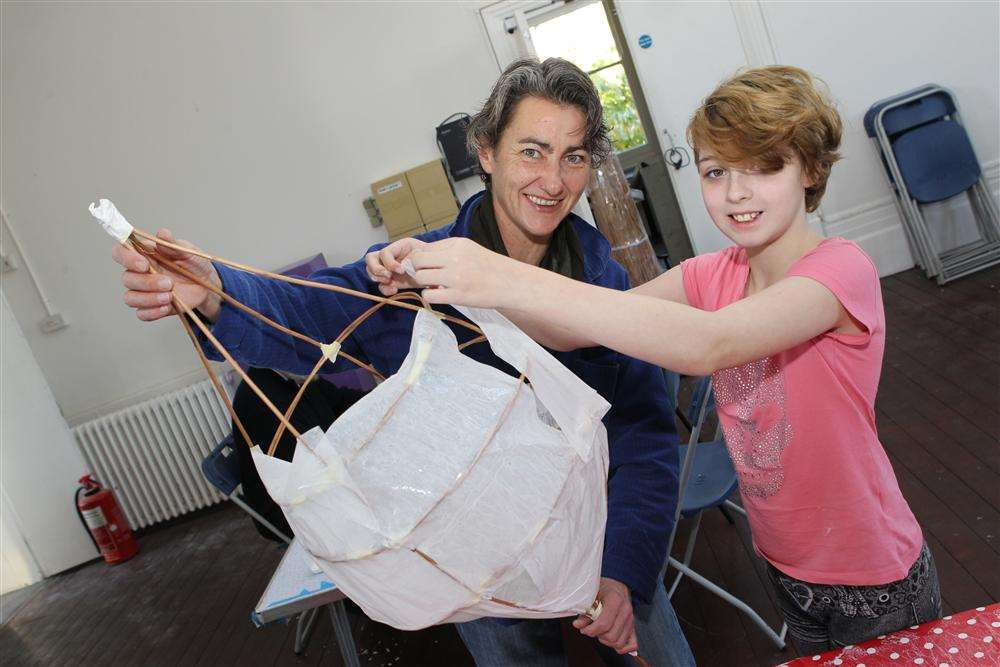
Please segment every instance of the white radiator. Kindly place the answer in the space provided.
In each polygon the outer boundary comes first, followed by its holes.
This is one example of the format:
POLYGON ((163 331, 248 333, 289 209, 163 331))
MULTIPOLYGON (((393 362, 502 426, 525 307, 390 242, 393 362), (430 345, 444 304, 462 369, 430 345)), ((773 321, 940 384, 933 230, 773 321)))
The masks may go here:
POLYGON ((145 527, 221 501, 225 498, 205 480, 200 467, 201 461, 232 430, 229 415, 208 379, 190 386, 77 426, 73 433, 87 463, 99 482, 112 488, 133 529, 145 527))

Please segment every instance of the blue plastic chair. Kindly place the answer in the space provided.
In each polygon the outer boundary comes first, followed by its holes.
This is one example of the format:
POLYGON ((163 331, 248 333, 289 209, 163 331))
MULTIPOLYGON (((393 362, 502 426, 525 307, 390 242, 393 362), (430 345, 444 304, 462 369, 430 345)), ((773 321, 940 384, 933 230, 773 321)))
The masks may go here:
POLYGON ((672 597, 683 577, 688 577, 745 613, 780 649, 784 649, 787 626, 783 626, 780 633, 774 631, 752 607, 695 571, 690 567, 703 513, 707 510, 729 508, 745 516, 745 509, 728 499, 738 487, 738 480, 720 428, 712 442, 699 442, 703 426, 714 405, 710 377, 699 378, 694 392, 688 418, 692 426, 688 444, 680 446, 681 469, 674 529, 669 541, 667 566, 676 569, 677 573, 668 591, 668 597, 672 597), (680 519, 693 520, 683 559, 679 560, 670 555, 680 519))
POLYGON ((283 541, 286 545, 291 543, 291 539, 248 505, 239 494, 241 479, 239 463, 233 449, 234 440, 231 433, 213 449, 203 460, 201 464, 203 475, 219 492, 250 515, 283 541))
POLYGON ((971 142, 962 123, 955 98, 949 90, 935 84, 928 84, 877 102, 865 113, 864 126, 867 134, 874 139, 887 174, 913 255, 929 277, 935 277, 942 284, 1000 262, 1000 222, 996 206, 983 180, 982 171, 971 142), (947 250, 938 249, 921 209, 923 205, 943 201, 964 194, 968 196, 979 235, 978 241, 947 250))

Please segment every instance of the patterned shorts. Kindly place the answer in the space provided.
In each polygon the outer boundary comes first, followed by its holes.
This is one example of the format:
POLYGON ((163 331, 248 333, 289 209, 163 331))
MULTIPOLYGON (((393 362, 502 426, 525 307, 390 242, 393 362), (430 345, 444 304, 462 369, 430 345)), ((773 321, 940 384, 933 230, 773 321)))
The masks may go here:
POLYGON ((778 595, 778 605, 801 652, 810 653, 858 643, 874 637, 941 617, 941 605, 938 580, 932 555, 925 543, 905 578, 882 585, 858 586, 815 584, 792 578, 767 563, 768 573, 778 595))

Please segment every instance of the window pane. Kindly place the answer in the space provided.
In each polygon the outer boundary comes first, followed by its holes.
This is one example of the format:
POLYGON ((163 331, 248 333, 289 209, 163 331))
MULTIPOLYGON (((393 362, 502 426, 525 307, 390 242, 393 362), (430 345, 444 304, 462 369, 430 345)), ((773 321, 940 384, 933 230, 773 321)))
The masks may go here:
POLYGON ((606 123, 611 129, 611 140, 616 152, 644 145, 646 139, 609 25, 601 2, 593 2, 551 19, 544 20, 530 28, 532 45, 539 58, 558 57, 566 59, 588 72, 607 65, 614 65, 591 75, 602 101, 606 123))
POLYGON ((543 60, 549 57, 560 57, 572 62, 585 71, 590 71, 604 65, 621 61, 603 8, 600 2, 594 2, 552 19, 546 20, 530 28, 530 35, 536 54, 543 60))
POLYGON ((618 64, 590 75, 598 91, 604 110, 605 123, 609 126, 612 143, 616 152, 640 146, 647 142, 622 65, 618 64))

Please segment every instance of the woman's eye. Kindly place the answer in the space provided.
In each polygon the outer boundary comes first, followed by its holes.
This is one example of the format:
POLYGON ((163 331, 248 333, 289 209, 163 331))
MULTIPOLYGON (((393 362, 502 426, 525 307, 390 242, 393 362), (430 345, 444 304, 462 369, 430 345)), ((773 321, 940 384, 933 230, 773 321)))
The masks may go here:
POLYGON ((567 160, 570 164, 574 165, 578 165, 585 164, 586 160, 585 156, 577 154, 572 154, 567 156, 567 160))

